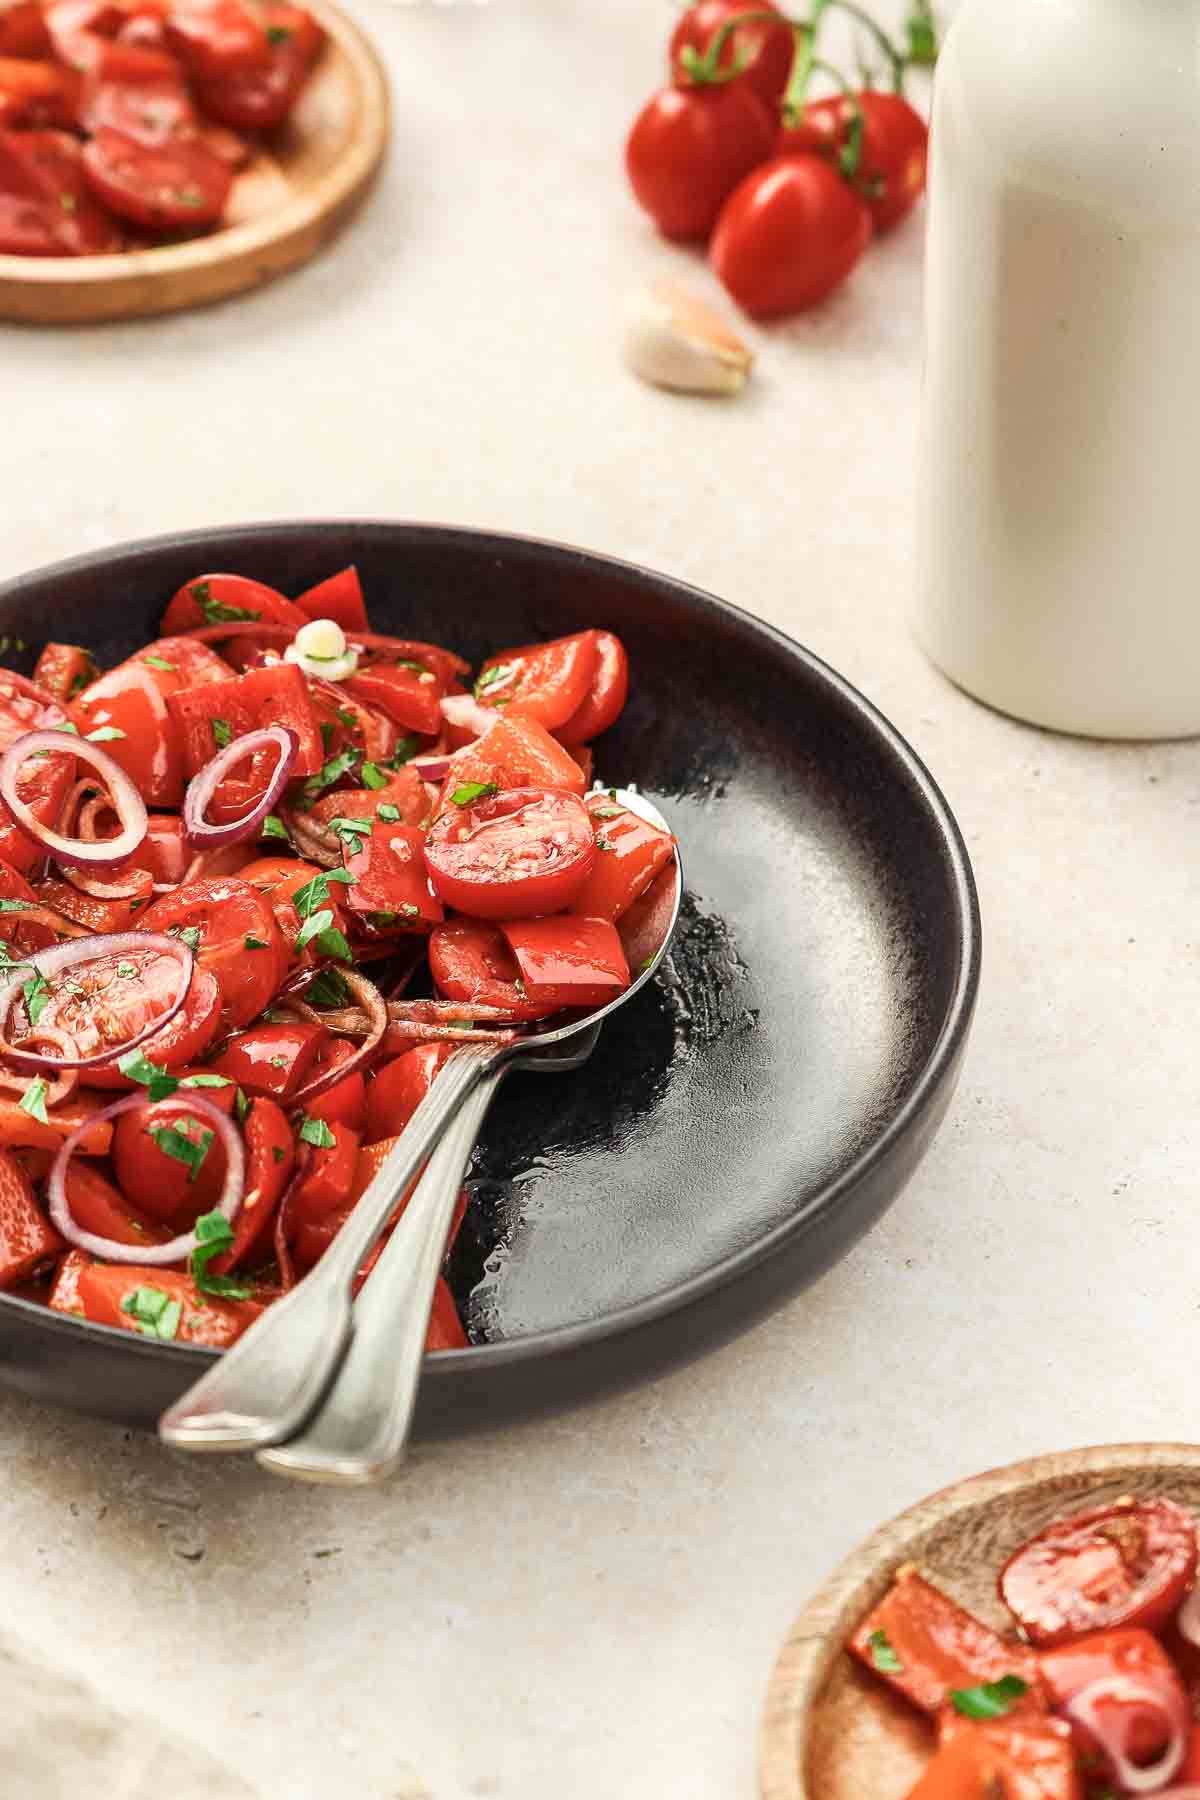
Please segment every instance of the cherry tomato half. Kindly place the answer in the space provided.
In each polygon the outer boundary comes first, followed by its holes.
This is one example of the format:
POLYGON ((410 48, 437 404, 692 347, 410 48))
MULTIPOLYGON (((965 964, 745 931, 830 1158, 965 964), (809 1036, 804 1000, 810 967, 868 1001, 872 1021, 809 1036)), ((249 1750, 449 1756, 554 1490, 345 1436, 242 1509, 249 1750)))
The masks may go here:
POLYGON ((827 162, 815 157, 776 157, 753 171, 730 196, 720 215, 710 246, 711 265, 733 298, 752 316, 764 318, 800 311, 824 298, 846 278, 862 256, 871 236, 871 217, 865 203, 827 162))
POLYGON ((368 1145, 399 1136, 428 1092, 435 1076, 457 1046, 450 1042, 419 1044, 386 1064, 373 1075, 366 1088, 366 1126, 364 1142, 368 1145))
POLYGON ((122 238, 112 218, 94 198, 84 178, 79 141, 60 130, 0 130, 0 252, 39 255, 87 255, 113 253, 122 247, 122 238))
MULTIPOLYGON (((790 25, 781 16, 778 26, 760 18, 736 27, 727 37, 719 59, 719 68, 726 71, 737 61, 743 65, 743 72, 733 79, 752 88, 774 115, 787 84, 795 49, 795 36, 790 25)), ((671 77, 684 86, 688 74, 680 59, 683 51, 688 48, 703 56, 717 32, 737 15, 778 11, 771 0, 747 8, 740 0, 700 0, 683 14, 671 37, 669 49, 671 77)))
POLYGON ((260 621, 290 625, 295 631, 306 623, 306 615, 278 591, 256 580, 233 574, 213 573, 195 578, 178 590, 165 611, 161 625, 162 636, 168 636, 211 625, 260 621))
MULTIPOLYGON (((225 1181, 226 1159, 223 1146, 212 1126, 189 1110, 189 1094, 182 1088, 176 1096, 127 1111, 116 1120, 112 1146, 113 1166, 123 1195, 143 1212, 165 1223, 186 1227, 218 1202, 225 1181)), ((231 1114, 236 1090, 232 1087, 198 1089, 205 1100, 231 1114)))
MULTIPOLYGON (((221 1026, 221 988, 214 975, 201 968, 195 968, 183 1006, 167 1025, 144 1041, 139 1050, 146 1059, 176 1073, 202 1055, 215 1038, 221 1026)), ((85 1075, 89 1086, 104 1089, 132 1090, 137 1086, 121 1073, 117 1065, 118 1060, 89 1068, 85 1075)))
POLYGON ((280 986, 287 967, 287 949, 268 900, 236 876, 192 881, 153 902, 142 918, 141 928, 148 932, 174 934, 193 945, 199 966, 215 975, 221 990, 223 1018, 229 1026, 244 1027, 263 1011, 280 986), (248 938, 266 945, 262 950, 248 948, 248 938))
POLYGON ((1138 1626, 1154 1632, 1175 1612, 1194 1579, 1197 1561, 1196 1527, 1191 1513, 1167 1498, 1124 1499, 1051 1524, 1017 1551, 1006 1564, 999 1578, 999 1595, 1033 1643, 1044 1646, 1057 1645, 1084 1634, 1120 1626, 1138 1626))
MULTIPOLYGON (((50 977, 42 993, 37 1029, 59 1033, 71 1041, 74 1055, 87 1057, 113 1046, 115 1053, 164 1011, 181 986, 180 960, 153 945, 119 952, 107 950, 72 963, 63 973, 50 977)), ((21 1000, 16 1011, 23 1014, 26 1006, 21 1000)))
POLYGON ((619 639, 612 633, 599 631, 594 634, 597 660, 590 690, 579 708, 555 734, 563 744, 572 747, 585 744, 612 726, 622 712, 628 695, 629 679, 628 657, 619 639))
POLYGON ((198 142, 175 141, 152 146, 103 124, 83 148, 83 173, 99 199, 117 216, 145 229, 155 231, 201 230, 219 221, 232 187, 232 169, 198 142))
POLYGON ((219 79, 201 78, 197 85, 199 102, 207 114, 235 130, 251 132, 272 130, 286 118, 305 83, 323 37, 312 16, 294 8, 273 7, 266 10, 270 60, 264 67, 246 68, 219 79), (299 26, 291 22, 299 18, 305 22, 299 26))
POLYGON ((813 153, 834 157, 847 145, 856 116, 862 114, 862 138, 859 161, 853 184, 866 201, 876 233, 884 233, 909 212, 925 188, 929 130, 920 114, 900 95, 867 90, 857 95, 837 95, 810 104, 798 126, 782 128, 775 146, 776 156, 813 153))
POLYGON ((750 86, 739 82, 688 88, 670 86, 657 93, 638 116, 626 144, 626 168, 635 196, 666 237, 684 241, 708 237, 727 198, 747 175, 770 155, 776 131, 770 113, 750 86))
POLYGON ((579 797, 559 790, 524 788, 491 795, 465 805, 451 804, 430 829, 425 845, 426 864, 434 890, 442 901, 469 916, 487 919, 517 919, 557 911, 569 905, 592 871, 596 857, 595 838, 590 816, 579 797))

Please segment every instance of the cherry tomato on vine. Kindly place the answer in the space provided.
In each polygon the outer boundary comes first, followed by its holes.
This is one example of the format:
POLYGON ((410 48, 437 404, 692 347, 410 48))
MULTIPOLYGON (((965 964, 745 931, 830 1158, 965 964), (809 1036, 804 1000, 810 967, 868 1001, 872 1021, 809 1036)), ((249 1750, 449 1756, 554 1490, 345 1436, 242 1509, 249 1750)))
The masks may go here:
POLYGON ((712 266, 732 297, 753 317, 766 318, 799 311, 823 299, 847 277, 864 252, 871 235, 871 217, 865 203, 830 165, 815 156, 774 158, 746 177, 724 206, 709 249, 712 266))
POLYGON ((887 231, 909 212, 925 187, 928 138, 928 128, 919 113, 899 94, 865 91, 859 94, 829 97, 810 104, 798 125, 782 128, 775 147, 776 155, 815 154, 835 157, 849 142, 856 113, 862 116, 862 137, 858 166, 851 183, 867 204, 876 233, 887 231))
MULTIPOLYGON (((718 66, 721 72, 732 68, 736 60, 745 66, 736 80, 752 88, 772 111, 778 105, 787 83, 794 55, 795 33, 782 15, 777 25, 761 19, 738 26, 729 35, 719 55, 718 66)), ((689 49, 704 56, 717 32, 732 19, 751 12, 776 12, 774 1, 742 0, 698 0, 680 19, 670 39, 670 66, 673 79, 687 81, 686 67, 680 62, 681 52, 689 49)))
POLYGON ((736 81, 722 84, 664 88, 654 95, 635 121, 626 145, 626 168, 635 196, 666 237, 685 241, 704 238, 710 232, 725 201, 745 176, 771 155, 776 130, 769 111, 752 88, 736 81))

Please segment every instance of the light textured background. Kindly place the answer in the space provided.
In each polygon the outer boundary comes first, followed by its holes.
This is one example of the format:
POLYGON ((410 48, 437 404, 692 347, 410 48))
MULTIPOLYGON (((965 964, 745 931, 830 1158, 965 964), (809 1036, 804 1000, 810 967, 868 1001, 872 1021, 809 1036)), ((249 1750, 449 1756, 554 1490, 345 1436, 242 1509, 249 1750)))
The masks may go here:
POLYGON ((0 331, 0 488, 6 572, 144 532, 289 514, 387 514, 530 530, 649 562, 772 618, 847 672, 910 736, 947 789, 975 857, 987 926, 983 1001, 958 1103, 925 1166, 879 1229, 822 1283, 732 1347, 638 1393, 519 1431, 420 1451, 388 1491, 346 1495, 286 1486, 244 1467, 186 1461, 110 1428, 0 1398, 0 1608, 10 1625, 73 1671, 227 1754, 274 1800, 353 1792, 370 1800, 749 1799, 759 1704, 777 1641, 830 1564, 884 1516, 954 1477, 1034 1451, 1096 1441, 1189 1435, 1196 1417, 1193 1226, 1199 1134, 1194 1044, 1200 767, 1195 746, 1118 749, 1050 739, 981 710, 937 678, 909 641, 912 456, 919 373, 920 225, 881 245, 827 310, 762 336, 759 379, 737 405, 673 399, 639 387, 619 366, 615 327, 627 288, 653 269, 694 261, 655 243, 622 188, 618 147, 634 107, 656 79, 670 8, 656 0, 518 0, 389 8, 356 2, 389 61, 397 114, 391 163, 368 209, 322 261, 254 298, 162 323, 67 333, 0 331))

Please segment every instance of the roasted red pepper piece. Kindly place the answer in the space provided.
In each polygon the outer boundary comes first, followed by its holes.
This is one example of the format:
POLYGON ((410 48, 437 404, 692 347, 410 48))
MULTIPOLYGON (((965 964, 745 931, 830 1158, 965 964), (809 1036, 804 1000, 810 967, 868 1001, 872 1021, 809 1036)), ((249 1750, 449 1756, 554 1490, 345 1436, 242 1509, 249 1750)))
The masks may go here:
POLYGON ((592 871, 571 904, 571 912, 581 916, 617 921, 649 887, 674 856, 674 839, 669 833, 663 832, 613 799, 610 793, 589 794, 585 802, 596 831, 597 857, 592 871))
MULTIPOLYGON (((217 736, 225 742, 270 725, 282 725, 296 734, 298 745, 292 776, 311 776, 323 766, 324 750, 318 723, 304 677, 296 664, 283 663, 249 671, 228 681, 207 683, 179 691, 168 698, 168 707, 180 731, 185 769, 192 776, 208 764, 221 748, 217 736)), ((242 780, 254 780, 254 772, 249 765, 237 773, 242 780)), ((264 780, 273 762, 264 752, 262 772, 264 780)))
POLYGON ((349 1202, 353 1193, 360 1145, 359 1134, 343 1124, 326 1128, 333 1136, 333 1143, 312 1145, 309 1165, 292 1202, 295 1219, 301 1224, 315 1222, 335 1213, 349 1202))
POLYGON ((0 1150, 0 1289, 12 1288, 65 1251, 66 1245, 50 1223, 36 1200, 28 1173, 8 1151, 0 1150))
POLYGON ((1058 1721, 1043 1719, 1005 1719, 985 1723, 965 1721, 945 1740, 908 1796, 908 1800, 1021 1800, 1084 1800, 1069 1731, 1058 1721))
POLYGON ((435 1076, 456 1048, 452 1041, 416 1045, 377 1070, 366 1086, 366 1145, 371 1146, 400 1135, 429 1090, 435 1076))
POLYGON ((326 1036, 322 1027, 300 1020, 254 1026, 234 1036, 208 1065, 210 1072, 227 1076, 247 1093, 286 1102, 307 1080, 318 1051, 326 1036))
POLYGON ((907 1566, 898 1571, 891 1588, 855 1631, 848 1648, 870 1669, 925 1712, 936 1714, 947 1702, 950 1691, 1015 1675, 1026 1682, 1029 1692, 1019 1704, 1024 1711, 1042 1706, 1037 1657, 1026 1646, 1010 1643, 923 1578, 914 1567, 907 1566))
POLYGON ((444 920, 443 904, 431 893, 424 857, 425 833, 414 827, 385 823, 377 818, 370 835, 363 839, 359 853, 350 854, 350 845, 345 843, 343 852, 346 868, 356 879, 346 890, 346 907, 352 914, 365 915, 376 929, 390 932, 425 931, 444 920))
POLYGON ((437 736, 444 722, 439 703, 446 690, 433 668, 405 663, 380 661, 361 670, 344 684, 352 696, 384 713, 403 731, 432 738, 437 736))
POLYGON ((96 678, 97 669, 90 651, 79 646, 49 641, 44 647, 35 666, 33 680, 43 689, 64 705, 73 699, 96 678))
POLYGON ((526 994, 531 1003, 556 1007, 602 1006, 629 986, 629 971, 615 927, 608 920, 558 915, 521 921, 501 921, 500 928, 516 960, 526 994))
POLYGON ((79 1306, 88 1320, 133 1331, 142 1329, 135 1311, 138 1290, 149 1290, 156 1295, 165 1295, 168 1304, 177 1302, 180 1308, 173 1339, 225 1349, 237 1339, 265 1309, 258 1300, 227 1300, 199 1291, 190 1276, 175 1271, 91 1262, 79 1272, 76 1291, 79 1306))
MULTIPOLYGON (((366 1086, 362 1072, 357 1069, 304 1105, 309 1117, 321 1119, 333 1126, 344 1124, 361 1134, 365 1127, 367 1115, 366 1086)), ((356 1046, 346 1040, 327 1037, 318 1050, 311 1072, 313 1078, 348 1061, 356 1052, 356 1046)))

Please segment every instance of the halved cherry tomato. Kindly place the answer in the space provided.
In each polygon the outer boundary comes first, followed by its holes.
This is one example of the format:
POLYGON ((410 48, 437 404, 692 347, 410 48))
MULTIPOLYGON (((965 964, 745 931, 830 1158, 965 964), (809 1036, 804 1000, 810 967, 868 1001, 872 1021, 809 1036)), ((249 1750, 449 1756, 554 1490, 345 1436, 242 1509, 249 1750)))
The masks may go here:
MULTIPOLYGON (((145 949, 105 950, 74 962, 65 972, 50 977, 41 991, 38 1029, 61 1034, 70 1040, 78 1056, 91 1056, 113 1045, 114 1053, 164 1011, 181 986, 180 961, 150 944, 145 949)), ((28 1031, 25 1002, 21 999, 16 1006, 21 1032, 28 1031)))
MULTIPOLYGON (((184 764, 189 776, 198 772, 218 753, 218 735, 225 742, 269 725, 282 725, 296 734, 298 746, 291 773, 296 776, 311 776, 321 769, 324 759, 323 742, 304 676, 295 664, 280 664, 248 671, 229 680, 182 689, 170 696, 168 706, 181 735, 184 764)), ((277 757, 264 755, 261 778, 264 782, 277 757)), ((243 773, 243 778, 253 781, 256 775, 243 773)))
POLYGON ((529 718, 500 718, 482 737, 457 752, 451 759, 438 804, 440 810, 446 807, 455 790, 466 783, 494 784, 502 790, 530 787, 557 788, 582 795, 586 786, 578 760, 542 726, 529 718))
POLYGON ((36 1270, 63 1253, 67 1248, 37 1203, 29 1177, 18 1161, 7 1150, 0 1150, 0 1289, 10 1288, 25 1280, 36 1270))
POLYGON ((1194 1579, 1197 1561, 1196 1527, 1191 1513, 1167 1498, 1125 1499, 1054 1522, 1010 1557, 999 1578, 1000 1596, 1032 1642, 1042 1647, 1060 1644, 1087 1633, 1130 1625, 1155 1631, 1174 1614, 1194 1579))
POLYGON ((85 893, 64 879, 48 878, 41 882, 37 891, 41 903, 94 933, 100 934, 127 931, 135 923, 137 913, 145 908, 153 894, 153 878, 147 869, 127 868, 113 882, 128 891, 122 898, 104 899, 85 893))
MULTIPOLYGON (((724 71, 740 63, 742 72, 733 79, 752 88, 774 116, 790 75, 796 40, 792 27, 781 17, 777 25, 759 17, 731 31, 719 56, 719 68, 724 71)), ((703 57, 718 31, 736 16, 778 11, 772 0, 748 9, 740 0, 699 0, 682 15, 672 35, 669 48, 671 76, 682 86, 687 86, 688 74, 680 54, 687 48, 703 57)))
POLYGON ((108 1240, 129 1245, 154 1245, 169 1241, 171 1231, 149 1215, 142 1213, 85 1158, 73 1157, 64 1178, 68 1209, 76 1224, 85 1230, 108 1240))
POLYGON ((300 628, 306 621, 306 615, 277 590, 250 578, 232 574, 212 573, 191 580, 178 590, 165 611, 160 629, 164 637, 205 626, 258 620, 300 628))
POLYGON ((444 909, 431 890, 425 862, 425 834, 420 829, 377 821, 369 835, 358 840, 363 848, 351 855, 351 844, 344 844, 345 867, 356 879, 346 894, 346 906, 351 913, 365 915, 376 929, 392 932, 422 931, 444 920, 444 909))
POLYGON ((532 719, 552 731, 568 722, 588 698, 597 667, 596 631, 588 631, 544 643, 518 647, 485 659, 476 686, 477 701, 486 708, 502 708, 510 719, 532 719))
POLYGON ((36 0, 5 0, 0 7, 0 56, 26 59, 47 57, 51 54, 53 46, 45 21, 43 10, 36 0))
POLYGON ((359 1134, 346 1125, 331 1127, 334 1143, 313 1147, 309 1164, 293 1197, 294 1217, 299 1224, 315 1223, 345 1207, 353 1192, 360 1144, 359 1134))
POLYGON ((555 733, 563 744, 573 748, 589 741, 611 727, 621 714, 628 696, 629 678, 628 657, 620 640, 612 633, 599 631, 594 634, 596 650, 596 667, 589 693, 576 712, 555 733))
POLYGON ((235 1224, 233 1244, 210 1265, 218 1276, 252 1263, 268 1249, 276 1210, 290 1180, 294 1162, 294 1147, 291 1129, 283 1112, 274 1102, 261 1098, 252 1101, 243 1129, 246 1158, 245 1193, 235 1224))
POLYGON ((284 1102, 306 1081, 325 1035, 321 1027, 299 1020, 282 1023, 257 1025, 234 1036, 208 1065, 211 1072, 226 1075, 247 1093, 284 1102))
POLYGON ((444 723, 439 703, 446 689, 433 669, 401 663, 380 661, 367 666, 344 683, 347 693, 385 713, 402 731, 435 738, 444 723))
POLYGON ((400 1135, 431 1087, 434 1077, 457 1047, 451 1042, 419 1044, 387 1063, 374 1074, 366 1085, 366 1127, 364 1141, 367 1146, 400 1135))
MULTIPOLYGON (((340 1123, 361 1134, 365 1126, 367 1114, 366 1088, 363 1074, 357 1068, 343 1079, 305 1103, 305 1111, 310 1118, 318 1118, 334 1126, 340 1123)), ((329 1069, 338 1067, 355 1054, 355 1046, 344 1039, 335 1039, 327 1036, 320 1047, 311 1072, 314 1078, 329 1069)))
MULTIPOLYGON (((1167 1718, 1186 1720, 1189 1715, 1187 1697, 1180 1677, 1163 1648, 1149 1632, 1137 1627, 1100 1632, 1042 1652, 1039 1661, 1042 1678, 1052 1706, 1061 1709, 1072 1697, 1102 1678, 1125 1677, 1158 1698, 1162 1710, 1159 1714, 1138 1700, 1113 1697, 1096 1700, 1096 1718, 1106 1726, 1113 1725, 1115 1738, 1125 1737, 1126 1753, 1134 1763, 1151 1763, 1161 1754, 1166 1742, 1164 1723, 1167 1718)), ((1084 1726, 1072 1720, 1072 1728, 1079 1754, 1093 1760, 1099 1750, 1098 1740, 1084 1726)))
POLYGON ((178 1301, 180 1310, 173 1337, 179 1341, 201 1344, 214 1348, 228 1348, 261 1314, 265 1306, 258 1300, 228 1300, 198 1291, 191 1277, 172 1270, 87 1262, 79 1272, 76 1284, 76 1304, 67 1310, 79 1310, 91 1321, 134 1331, 141 1329, 134 1312, 138 1290, 166 1296, 168 1304, 178 1301))
POLYGON ((149 806, 177 806, 183 798, 184 776, 179 732, 167 709, 166 695, 178 687, 178 675, 131 658, 100 677, 80 693, 67 710, 83 737, 99 729, 120 734, 103 742, 104 750, 127 772, 149 806))
POLYGON ((222 79, 199 78, 197 94, 206 113, 237 130, 264 131, 273 129, 288 115, 307 79, 323 36, 311 15, 294 8, 267 7, 266 12, 270 60, 268 66, 237 71, 222 79), (297 19, 304 21, 301 26, 291 22, 297 19))
MULTIPOLYGON (((191 1095, 184 1087, 170 1098, 126 1111, 115 1123, 112 1152, 114 1170, 123 1193, 141 1210, 159 1220, 186 1227, 198 1216, 210 1210, 220 1198, 226 1174, 226 1152, 212 1126, 189 1110, 191 1095)), ((232 1114, 236 1091, 232 1085, 223 1088, 203 1087, 195 1092, 226 1114, 232 1114)))
POLYGON ((152 145, 105 125, 99 125, 83 150, 83 173, 100 200, 118 217, 151 231, 200 230, 218 222, 223 212, 232 186, 232 169, 198 142, 178 140, 152 145))
MULTIPOLYGON (((41 824, 55 826, 75 777, 76 761, 72 754, 55 755, 26 761, 21 767, 16 784, 18 794, 41 824)), ((46 707, 5 679, 4 671, 0 671, 0 753, 30 730, 60 726, 65 718, 58 708, 46 707)), ((23 875, 44 861, 45 850, 17 826, 7 806, 0 800, 0 858, 23 875)))
POLYGON ((934 1716, 946 1704, 950 1691, 1014 1675, 1027 1683, 1027 1695, 1017 1703, 1020 1710, 1044 1710, 1037 1658, 1026 1646, 1006 1642, 986 1624, 964 1610, 909 1565, 899 1571, 889 1591, 861 1623, 849 1641, 849 1651, 918 1708, 934 1716))
POLYGON ((36 684, 64 706, 97 677, 95 661, 90 651, 79 646, 49 641, 42 649, 35 667, 33 678, 36 684))
POLYGON ((750 86, 736 82, 696 87, 668 86, 654 95, 637 117, 625 146, 626 169, 635 196, 666 237, 684 241, 704 239, 711 231, 725 202, 741 181, 770 155, 776 129, 770 112, 750 86))
POLYGON ((899 94, 867 90, 857 95, 837 95, 809 104, 799 125, 781 129, 775 148, 776 155, 813 153, 835 158, 847 145, 858 117, 862 119, 862 138, 858 167, 852 183, 868 204, 876 233, 887 231, 910 211, 925 187, 929 129, 919 113, 899 94))
POLYGON ((425 859, 433 888, 442 901, 469 916, 490 919, 513 919, 552 912, 569 905, 590 875, 596 859, 595 836, 588 812, 579 797, 559 790, 523 788, 486 796, 464 805, 452 803, 431 828, 425 843, 425 859))
POLYGON ((739 305, 756 319, 800 311, 822 300, 849 275, 868 245, 873 225, 865 202, 832 166, 815 156, 777 156, 755 168, 725 201, 710 244, 710 261, 719 278, 739 305))
POLYGON ((571 911, 579 916, 614 921, 622 917, 674 858, 674 839, 614 800, 608 792, 590 794, 585 802, 596 833, 597 856, 592 872, 571 904, 571 911))
POLYGON ((1020 1718, 980 1722, 961 1721, 962 1726, 940 1746, 907 1800, 1005 1800, 1083 1800, 1083 1790, 1068 1729, 1058 1720, 1020 1718))
POLYGON ((554 1009, 532 1002, 519 983, 519 972, 514 956, 498 927, 478 921, 458 918, 435 928, 428 944, 429 967, 435 987, 444 998, 502 1009, 515 1020, 530 1020, 544 1017, 554 1009))
POLYGON ((70 129, 78 124, 82 84, 78 72, 53 62, 24 60, 0 55, 0 128, 29 127, 33 128, 56 127, 70 129))
POLYGON ((265 68, 270 60, 270 41, 260 16, 235 0, 183 0, 171 9, 166 26, 168 40, 196 78, 221 81, 247 70, 265 68))
POLYGON ((361 585, 356 568, 352 565, 296 597, 295 605, 310 619, 329 618, 335 620, 347 632, 368 631, 369 624, 361 585))
MULTIPOLYGON (((144 1058, 177 1073, 203 1054, 214 1040, 221 1025, 221 988, 215 976, 203 968, 196 967, 182 1008, 167 1025, 144 1041, 138 1050, 144 1058)), ((85 1074, 89 1085, 102 1089, 132 1090, 138 1085, 122 1075, 118 1067, 119 1057, 112 1062, 89 1068, 85 1074)))
POLYGON ((526 992, 532 1002, 557 1008, 603 1005, 629 986, 629 972, 615 927, 607 920, 566 916, 505 921, 500 927, 515 957, 526 992))
POLYGON ((281 985, 287 966, 287 949, 268 901, 253 888, 234 876, 189 882, 155 901, 141 918, 141 930, 177 935, 195 934, 194 945, 198 965, 215 975, 221 988, 223 1017, 230 1026, 244 1027, 262 1012, 281 985), (252 937, 268 946, 264 951, 249 951, 246 940, 252 937))
POLYGON ((114 221, 93 197, 84 179, 79 142, 61 130, 0 130, 0 251, 39 255, 89 255, 116 252, 123 241, 114 221))

